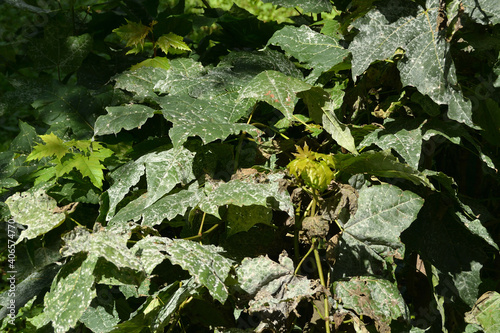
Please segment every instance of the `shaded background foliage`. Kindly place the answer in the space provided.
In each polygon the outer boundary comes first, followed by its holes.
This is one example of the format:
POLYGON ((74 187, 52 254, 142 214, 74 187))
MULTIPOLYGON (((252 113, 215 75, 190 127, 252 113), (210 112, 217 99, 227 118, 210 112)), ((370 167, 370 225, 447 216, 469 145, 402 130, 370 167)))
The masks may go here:
POLYGON ((281 332, 337 330, 343 332, 496 332, 500 324, 499 200, 498 151, 500 143, 500 3, 496 1, 323 1, 251 0, 229 1, 6 1, 0 5, 0 116, 0 184, 2 227, 1 261, 16 271, 16 318, 9 320, 9 268, 3 271, 4 288, 0 298, 3 331, 50 332, 276 331, 281 332), (15 260, 8 256, 15 241, 15 260))

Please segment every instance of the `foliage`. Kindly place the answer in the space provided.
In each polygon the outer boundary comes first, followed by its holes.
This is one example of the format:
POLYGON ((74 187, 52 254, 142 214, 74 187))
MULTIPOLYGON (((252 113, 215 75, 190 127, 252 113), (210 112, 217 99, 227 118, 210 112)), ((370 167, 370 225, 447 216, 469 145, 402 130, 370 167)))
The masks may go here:
POLYGON ((498 197, 500 130, 500 13, 495 1, 416 0, 366 1, 210 0, 86 1, 65 2, 7 2, 0 5, 2 26, 0 92, 2 140, 0 151, 0 211, 2 224, 0 260, 6 262, 0 299, 0 330, 7 332, 372 332, 497 332, 500 322, 499 280, 500 208, 498 197))

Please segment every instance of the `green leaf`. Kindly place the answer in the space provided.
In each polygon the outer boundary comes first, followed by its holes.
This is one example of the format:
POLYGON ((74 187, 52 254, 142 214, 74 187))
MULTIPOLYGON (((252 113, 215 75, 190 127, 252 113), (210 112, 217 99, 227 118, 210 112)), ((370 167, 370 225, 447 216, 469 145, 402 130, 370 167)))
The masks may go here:
POLYGON ((90 306, 86 310, 79 320, 81 322, 94 333, 106 333, 112 331, 115 326, 120 322, 120 319, 116 307, 113 307, 111 314, 105 307, 101 306, 94 307, 90 306))
POLYGON ((246 206, 257 205, 281 210, 287 212, 289 216, 293 216, 294 210, 288 194, 279 189, 279 185, 277 181, 266 183, 254 183, 237 180, 233 180, 229 182, 221 184, 213 190, 205 189, 206 197, 199 205, 199 208, 205 212, 220 218, 218 210, 220 206, 232 204, 239 207, 246 206))
POLYGON ((409 318, 409 311, 396 285, 387 280, 370 277, 356 277, 346 281, 339 281, 334 283, 335 296, 340 300, 344 308, 350 309, 355 311, 357 315, 361 315, 369 317, 375 321, 378 332, 391 332, 391 321, 401 319, 408 322, 409 318))
POLYGON ((162 69, 167 70, 170 68, 170 63, 167 57, 155 57, 154 58, 150 58, 143 61, 132 66, 131 66, 130 70, 133 71, 137 70, 137 69, 145 67, 158 68, 162 69))
POLYGON ((163 68, 158 68, 155 66, 151 66, 156 68, 142 67, 129 71, 124 72, 114 77, 116 83, 114 88, 122 89, 133 93, 135 99, 142 103, 147 98, 153 98, 158 97, 154 91, 154 88, 158 81, 165 78, 167 75, 168 71, 163 68))
POLYGON ((447 10, 450 14, 459 13, 459 9, 462 8, 465 13, 469 15, 472 19, 478 23, 486 25, 494 25, 500 23, 500 0, 466 0, 460 1, 456 0, 447 5, 447 10))
POLYGON ((297 100, 296 93, 310 89, 312 86, 300 80, 272 70, 268 70, 261 73, 255 77, 240 91, 239 98, 251 98, 256 100, 263 101, 280 110, 287 120, 292 121, 294 116, 292 114, 297 100))
POLYGON ((38 143, 30 154, 25 161, 30 161, 35 159, 39 160, 45 157, 56 157, 59 161, 65 154, 69 153, 69 149, 68 145, 63 142, 63 140, 58 137, 53 133, 45 135, 40 135, 40 138, 43 140, 44 144, 38 143))
POLYGON ((36 39, 30 44, 29 51, 29 55, 38 69, 43 70, 56 69, 58 74, 58 79, 61 80, 65 76, 78 70, 84 60, 92 49, 93 39, 90 34, 83 34, 79 36, 68 36, 68 31, 61 31, 65 28, 64 25, 59 26, 53 21, 48 24, 44 29, 44 39, 36 39))
POLYGON ((357 156, 339 154, 333 155, 335 169, 339 171, 342 176, 343 174, 354 175, 360 173, 374 175, 378 177, 399 178, 405 179, 410 181, 417 185, 423 185, 433 189, 435 189, 425 174, 421 173, 407 165, 399 162, 397 158, 391 154, 390 150, 378 151, 380 152, 369 151, 362 153, 357 156))
POLYGON ((423 136, 421 129, 423 124, 426 123, 418 119, 412 119, 408 120, 404 119, 388 119, 384 123, 384 129, 378 129, 367 135, 364 139, 358 146, 360 148, 367 147, 373 144, 384 150, 390 149, 394 149, 400 156, 404 158, 408 165, 414 169, 418 169, 421 153, 423 136))
POLYGON ((130 105, 121 106, 107 107, 106 109, 109 114, 101 116, 96 120, 94 131, 95 135, 115 134, 119 132, 123 129, 128 130, 139 128, 150 118, 154 116, 155 110, 147 106, 138 104, 128 104, 130 105))
POLYGON ((476 324, 480 325, 483 329, 485 333, 492 333, 497 332, 500 328, 500 294, 494 291, 488 291, 478 298, 476 303, 474 305, 473 309, 465 314, 465 321, 472 324, 476 324))
POLYGON ((145 155, 134 161, 127 163, 111 173, 111 178, 115 181, 108 191, 110 202, 107 217, 108 222, 113 216, 117 205, 125 196, 129 192, 130 188, 138 183, 142 175, 146 172, 148 191, 147 196, 144 200, 144 205, 142 209, 147 208, 163 196, 172 190, 177 184, 182 183, 186 184, 195 179, 192 169, 194 154, 185 148, 180 147, 157 153, 152 153, 145 155))
POLYGON ((352 65, 353 78, 364 72, 373 61, 391 58, 399 48, 405 51, 405 59, 397 63, 403 85, 416 87, 421 93, 430 96, 437 104, 449 104, 448 117, 471 127, 475 127, 472 121, 472 113, 470 101, 465 100, 458 88, 455 67, 451 58, 450 49, 443 32, 439 31, 438 21, 439 9, 434 0, 427 0, 425 9, 414 2, 401 0, 393 0, 382 3, 363 17, 355 21, 354 25, 360 31, 349 46, 353 56, 352 65))
POLYGON ((11 143, 10 149, 15 152, 27 154, 32 152, 36 142, 39 141, 39 138, 34 127, 26 123, 19 119, 19 128, 20 130, 18 135, 14 139, 11 143))
POLYGON ((16 243, 18 243, 24 239, 32 239, 45 234, 63 223, 66 218, 65 210, 57 206, 57 201, 47 195, 42 188, 37 190, 17 193, 9 197, 6 201, 13 218, 16 222, 28 226, 28 229, 22 231, 16 243))
POLYGON ((148 275, 161 263, 167 258, 165 253, 167 244, 171 243, 171 240, 165 237, 152 236, 148 236, 138 241, 130 250, 135 256, 139 258, 143 266, 145 271, 148 275))
POLYGON ((301 300, 309 298, 316 293, 316 286, 313 281, 301 276, 295 275, 293 261, 285 255, 280 255, 278 264, 267 257, 261 256, 257 258, 245 258, 237 268, 236 272, 238 279, 238 287, 248 294, 254 297, 249 303, 249 313, 258 314, 276 318, 274 325, 279 326, 285 323, 277 318, 287 318, 296 308, 301 300))
POLYGON ((385 258, 393 255, 404 247, 400 239, 400 235, 416 218, 424 202, 421 197, 409 191, 404 191, 392 185, 377 185, 359 191, 358 208, 355 214, 345 225, 339 244, 339 250, 341 254, 336 264, 339 270, 336 274, 362 275, 367 273, 381 275, 380 269, 385 266, 385 258))
POLYGON ((167 73, 167 75, 164 79, 157 82, 154 89, 159 91, 161 93, 167 93, 170 95, 176 95, 188 92, 201 83, 205 83, 202 77, 206 73, 201 63, 197 62, 190 58, 178 58, 180 59, 175 59, 170 62, 171 66, 167 73))
POLYGON ((306 12, 318 13, 323 12, 329 12, 333 9, 330 1, 326 0, 302 0, 298 1, 290 0, 261 0, 265 3, 271 3, 275 5, 287 8, 291 8, 300 7, 306 12))
POLYGON ((243 232, 247 231, 255 225, 260 223, 264 224, 271 225, 272 219, 272 209, 266 207, 255 205, 239 207, 238 206, 230 205, 228 208, 226 217, 227 219, 228 237, 233 235, 239 232, 243 232))
POLYGON ((186 51, 191 51, 187 44, 183 41, 183 37, 182 37, 171 32, 169 34, 163 35, 157 40, 157 44, 165 54, 168 54, 169 50, 171 47, 175 49, 186 51))
POLYGON ((356 148, 354 139, 351 133, 349 128, 338 120, 336 115, 335 110, 341 106, 343 101, 344 91, 338 94, 329 102, 322 108, 323 112, 322 120, 324 129, 327 131, 338 144, 346 149, 354 155, 358 155, 356 148))
POLYGON ((349 55, 349 51, 340 46, 337 40, 331 37, 316 32, 307 26, 304 25, 300 27, 287 26, 276 32, 268 42, 268 44, 279 46, 286 52, 286 54, 297 59, 306 65, 314 70, 309 76, 316 79, 324 72, 329 70, 343 61, 349 55))
POLYGON ((161 223, 165 219, 170 220, 179 215, 184 215, 189 208, 196 207, 202 199, 202 192, 197 189, 189 189, 173 194, 164 197, 147 208, 142 212, 143 218, 142 226, 153 226, 161 223))
POLYGON ((130 237, 128 233, 105 229, 100 226, 97 222, 92 233, 88 232, 84 227, 78 227, 63 236, 63 240, 65 245, 61 250, 62 256, 71 256, 81 252, 84 252, 96 258, 101 257, 112 263, 120 268, 130 268, 138 271, 142 270, 141 263, 127 246, 127 242, 130 237))
POLYGON ((229 291, 225 283, 233 264, 233 262, 221 255, 224 249, 211 245, 203 245, 192 241, 179 239, 175 239, 169 244, 167 244, 166 250, 169 260, 174 264, 178 264, 192 275, 197 283, 205 286, 213 298, 224 304, 229 294, 229 291))
POLYGON ((126 47, 133 47, 135 48, 127 52, 127 54, 132 53, 137 53, 143 50, 144 45, 144 41, 147 35, 152 31, 152 27, 145 26, 141 23, 132 22, 127 20, 127 24, 121 26, 113 30, 123 41, 126 41, 126 47))
POLYGON ((236 123, 240 118, 248 114, 250 105, 247 101, 236 102, 228 96, 219 96, 211 100, 199 99, 188 97, 168 96, 159 100, 163 115, 168 120, 174 124, 173 128, 169 131, 169 135, 175 147, 179 147, 191 136, 199 136, 203 141, 206 144, 219 139, 224 140, 230 135, 239 133, 245 131, 250 134, 256 135, 260 132, 255 127, 247 124, 236 123))
POLYGON ((82 255, 74 258, 60 270, 52 284, 50 292, 45 295, 43 316, 51 321, 56 333, 64 333, 76 325, 78 321, 96 295, 93 272, 97 262, 97 258, 90 256, 86 258, 82 255))
POLYGON ((70 172, 73 168, 77 169, 82 175, 84 177, 88 177, 94 186, 102 190, 102 183, 104 179, 103 171, 105 168, 101 163, 101 159, 93 154, 86 156, 79 154, 74 154, 71 158, 63 162, 61 169, 59 169, 56 175, 59 177, 65 174, 70 172))

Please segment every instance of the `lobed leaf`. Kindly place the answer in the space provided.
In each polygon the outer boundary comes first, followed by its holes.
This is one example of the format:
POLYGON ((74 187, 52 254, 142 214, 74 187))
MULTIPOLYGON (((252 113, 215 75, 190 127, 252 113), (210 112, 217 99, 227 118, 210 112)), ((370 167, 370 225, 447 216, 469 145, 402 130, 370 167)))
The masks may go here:
POLYGON ((119 132, 123 129, 130 130, 141 127, 149 118, 153 117, 155 110, 147 106, 138 104, 130 104, 123 106, 118 106, 106 107, 107 115, 99 116, 96 121, 94 129, 94 135, 100 135, 115 134, 119 132))
POLYGON ((127 242, 130 237, 129 233, 120 232, 103 228, 97 223, 92 234, 84 228, 78 227, 63 236, 63 240, 65 245, 61 250, 62 256, 71 256, 81 252, 84 252, 97 258, 101 257, 112 263, 120 268, 130 268, 138 271, 142 270, 142 265, 127 246, 127 242))
POLYGON ((334 283, 335 296, 339 299, 345 308, 353 310, 359 315, 365 315, 373 319, 379 332, 391 332, 390 326, 392 321, 401 319, 405 321, 409 321, 409 311, 396 285, 388 280, 373 278, 375 277, 356 277, 346 281, 338 281, 334 283))
POLYGON ((427 0, 425 8, 414 2, 401 0, 393 0, 378 4, 377 8, 370 11, 363 17, 357 20, 354 24, 360 31, 348 48, 353 55, 352 66, 353 78, 363 73, 373 61, 391 58, 398 49, 402 49, 405 53, 405 60, 397 62, 403 85, 416 87, 421 93, 430 97, 438 104, 449 104, 448 117, 471 127, 475 127, 472 121, 471 101, 465 100, 458 88, 455 67, 451 58, 449 46, 443 33, 438 26, 439 7, 435 1, 427 0))
POLYGON ((56 200, 47 195, 43 189, 38 189, 21 193, 17 193, 9 197, 6 201, 13 218, 16 222, 28 226, 28 228, 22 231, 16 243, 20 242, 24 239, 32 239, 44 234, 57 227, 65 221, 66 217, 65 210, 57 206, 56 200))
POLYGON ((307 66, 313 69, 313 73, 310 74, 310 77, 318 78, 324 72, 329 70, 343 61, 349 55, 349 51, 339 45, 339 41, 331 37, 316 32, 307 26, 304 25, 300 27, 287 26, 276 32, 268 42, 268 44, 279 46, 286 52, 286 54, 297 59, 301 62, 307 64, 307 66))
POLYGON ((168 96, 159 100, 163 115, 167 120, 171 121, 174 125, 169 134, 175 147, 179 147, 191 136, 199 136, 205 144, 219 139, 222 140, 226 139, 229 135, 238 134, 242 131, 255 135, 260 132, 255 127, 247 124, 236 123, 240 118, 248 114, 250 105, 247 101, 234 102, 231 97, 226 95, 217 97, 213 99, 199 99, 188 97, 168 96))
POLYGON ((293 111, 297 100, 296 93, 310 89, 312 86, 300 80, 272 70, 268 70, 261 73, 254 77, 240 92, 239 99, 250 98, 261 101, 263 101, 280 110, 288 121, 293 121, 293 111))
POLYGON ((229 291, 225 283, 233 264, 233 262, 221 255, 224 249, 211 245, 202 245, 192 241, 180 239, 174 239, 167 247, 166 251, 169 259, 173 264, 178 264, 192 275, 196 282, 206 287, 213 298, 224 304, 229 294, 229 291))
POLYGON ((53 282, 49 293, 45 295, 43 316, 48 320, 52 321, 52 325, 56 333, 64 333, 75 326, 90 304, 92 300, 96 295, 93 272, 97 262, 97 258, 92 256, 85 257, 79 256, 73 259, 60 270, 53 282))
POLYGON ((416 170, 418 169, 421 153, 423 136, 422 131, 422 126, 426 122, 418 119, 407 120, 401 119, 396 120, 392 119, 387 119, 384 123, 384 129, 377 129, 364 137, 363 141, 357 146, 360 148, 367 147, 373 144, 384 150, 393 149, 406 161, 409 166, 416 170))

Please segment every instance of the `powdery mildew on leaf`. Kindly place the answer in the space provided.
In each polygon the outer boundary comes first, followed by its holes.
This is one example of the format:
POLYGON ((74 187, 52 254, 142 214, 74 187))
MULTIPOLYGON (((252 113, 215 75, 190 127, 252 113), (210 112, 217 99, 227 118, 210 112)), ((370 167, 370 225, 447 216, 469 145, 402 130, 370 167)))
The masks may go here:
POLYGON ((159 264, 165 260, 166 256, 167 245, 171 243, 171 239, 164 237, 153 236, 149 236, 138 241, 130 250, 136 257, 140 258, 143 267, 147 274, 151 274, 155 267, 159 264))
POLYGON ((111 175, 114 182, 108 191, 110 203, 107 218, 109 221, 114 215, 116 207, 129 191, 131 187, 137 184, 145 172, 149 189, 145 199, 145 204, 142 208, 143 210, 155 202, 174 188, 177 184, 182 183, 186 184, 195 178, 192 171, 192 166, 194 155, 195 154, 182 147, 172 149, 158 153, 152 153, 144 155, 135 161, 130 162, 114 171, 111 175))
POLYGON ((90 255, 86 258, 83 256, 76 257, 69 263, 64 266, 58 274, 52 284, 50 292, 44 298, 45 308, 42 316, 51 321, 56 333, 66 333, 70 328, 74 327, 89 305, 96 295, 93 272, 97 262, 97 257, 90 255))
POLYGON ((471 105, 470 101, 465 100, 458 88, 455 67, 451 58, 449 46, 443 33, 439 31, 438 22, 439 7, 437 2, 433 0, 427 0, 425 9, 413 2, 401 0, 392 0, 380 4, 376 9, 372 10, 354 24, 360 31, 348 48, 353 54, 352 67, 352 74, 354 78, 364 72, 373 61, 391 58, 398 48, 405 50, 405 59, 398 62, 398 67, 403 85, 415 86, 421 93, 430 97, 438 104, 449 104, 448 114, 450 118, 473 127, 471 105))
POLYGON ((93 233, 88 232, 85 228, 78 227, 63 236, 63 240, 65 245, 61 250, 62 256, 70 256, 82 252, 86 253, 97 258, 101 257, 112 263, 118 267, 127 267, 138 271, 143 269, 141 263, 127 246, 127 242, 130 237, 128 233, 105 229, 97 223, 93 233))
POLYGON ((447 6, 447 10, 451 20, 453 14, 458 14, 459 8, 463 7, 465 13, 469 15, 472 19, 478 23, 488 25, 494 25, 500 23, 500 0, 454 0, 447 6))
POLYGON ((159 80, 164 79, 167 74, 167 70, 160 68, 142 67, 132 71, 127 71, 116 76, 114 79, 116 83, 114 88, 122 89, 134 93, 134 97, 140 102, 147 98, 153 98, 157 96, 153 89, 159 80))
POLYGON ((384 123, 385 129, 378 129, 367 135, 359 145, 360 148, 369 146, 373 143, 383 150, 390 149, 394 149, 397 153, 403 157, 410 167, 416 170, 418 169, 421 153, 423 136, 421 128, 422 124, 422 120, 418 120, 404 121, 400 120, 396 122, 392 119, 384 123))
POLYGON ((261 101, 263 101, 280 110, 287 120, 293 120, 292 114, 297 100, 296 93, 310 89, 312 86, 301 80, 287 76, 279 72, 269 70, 261 73, 254 77, 240 92, 239 98, 250 98, 261 101))
POLYGON ((329 13, 332 9, 332 4, 327 0, 302 0, 298 1, 294 0, 263 0, 264 4, 270 2, 274 5, 291 8, 300 7, 306 12, 318 13, 324 11, 329 13))
POLYGON ((409 320, 409 311, 396 285, 387 280, 368 277, 357 277, 346 281, 339 281, 334 284, 335 295, 343 305, 344 308, 353 310, 359 315, 365 315, 373 319, 376 323, 377 328, 379 332, 391 332, 390 324, 392 320, 399 320, 397 319, 409 320))
POLYGON ((173 264, 177 264, 190 273, 194 277, 195 281, 205 286, 213 297, 224 304, 230 292, 224 283, 233 265, 233 261, 222 256, 224 249, 211 245, 202 245, 192 241, 180 239, 174 239, 171 243, 167 245, 167 250, 168 258, 173 264))
POLYGON ((60 211, 55 199, 47 195, 43 189, 39 189, 33 192, 28 191, 21 193, 17 193, 9 197, 5 202, 8 206, 14 220, 18 223, 28 226, 28 229, 22 231, 16 243, 20 242, 24 239, 32 239, 44 234, 60 225, 66 219, 66 215, 64 211, 60 211))
POLYGON ((400 239, 400 235, 416 218, 418 213, 423 206, 424 200, 416 194, 409 191, 404 191, 392 185, 378 185, 362 189, 359 193, 358 208, 355 215, 344 225, 344 230, 340 238, 338 247, 339 255, 335 265, 337 269, 334 273, 343 276, 347 274, 357 275, 368 274, 380 274, 382 269, 386 267, 385 258, 396 255, 396 251, 402 248, 403 244, 400 239))
POLYGON ((84 323, 86 327, 90 329, 93 333, 106 333, 111 331, 120 321, 118 313, 115 306, 113 306, 112 313, 109 313, 105 307, 101 306, 95 307, 88 307, 87 309, 80 319, 80 322, 84 323))
POLYGON ((336 65, 340 63, 349 55, 349 51, 340 46, 337 40, 331 37, 316 32, 308 27, 304 25, 300 27, 287 26, 276 32, 268 42, 268 44, 276 45, 282 48, 288 55, 293 57, 313 68, 314 75, 310 74, 317 79, 324 71, 329 70, 336 65))
POLYGON ((99 117, 96 121, 93 134, 98 135, 115 134, 119 132, 123 129, 128 130, 139 128, 150 118, 154 115, 155 110, 145 105, 133 104, 128 104, 130 105, 120 106, 106 107, 107 114, 99 117))
POLYGON ((250 107, 249 101, 234 101, 229 94, 209 99, 198 99, 185 96, 181 97, 173 96, 169 96, 162 98, 159 102, 162 108, 162 112, 165 118, 175 124, 169 133, 175 147, 180 147, 190 136, 197 136, 201 138, 205 144, 219 139, 223 140, 232 134, 238 134, 242 131, 255 135, 259 133, 259 130, 253 126, 246 124, 236 122, 242 117, 248 114, 250 107))
POLYGON ((249 304, 249 313, 258 314, 263 317, 265 325, 274 328, 279 328, 294 310, 302 299, 312 297, 318 290, 315 282, 304 277, 295 275, 293 262, 288 256, 281 254, 279 260, 279 264, 266 257, 261 256, 257 258, 245 258, 236 270, 239 285, 237 286, 253 297, 249 304))
POLYGON ((220 218, 218 210, 220 206, 231 204, 237 206, 243 206, 258 205, 278 209, 287 212, 289 216, 293 216, 293 206, 289 196, 280 190, 277 181, 266 183, 253 183, 236 180, 229 181, 231 182, 221 184, 213 190, 205 190, 206 199, 200 202, 199 206, 201 210, 220 218))

